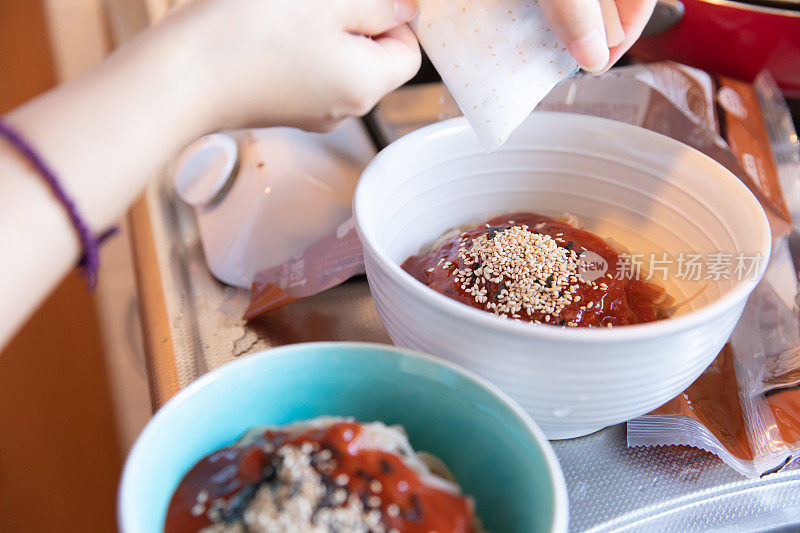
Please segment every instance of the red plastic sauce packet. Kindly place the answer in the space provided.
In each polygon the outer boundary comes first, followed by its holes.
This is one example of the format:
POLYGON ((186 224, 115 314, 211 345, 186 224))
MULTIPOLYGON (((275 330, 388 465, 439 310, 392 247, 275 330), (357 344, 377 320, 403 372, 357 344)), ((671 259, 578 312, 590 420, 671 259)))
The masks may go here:
POLYGON ((336 286, 356 275, 364 274, 363 255, 360 241, 356 232, 354 219, 350 218, 342 224, 330 235, 305 250, 302 254, 279 266, 257 273, 253 282, 250 304, 244 316, 246 321, 302 298, 310 296, 336 286))

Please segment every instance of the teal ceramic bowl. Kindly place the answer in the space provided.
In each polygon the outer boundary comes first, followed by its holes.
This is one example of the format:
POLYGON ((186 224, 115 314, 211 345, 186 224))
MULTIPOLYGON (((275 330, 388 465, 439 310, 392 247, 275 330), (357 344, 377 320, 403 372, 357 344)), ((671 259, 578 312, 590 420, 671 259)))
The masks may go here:
POLYGON ((173 398, 151 420, 132 449, 125 466, 118 497, 118 522, 123 533, 150 533, 161 531, 171 496, 182 477, 199 459, 216 449, 231 444, 250 427, 267 424, 283 424, 324 415, 352 416, 361 421, 377 421, 404 426, 415 449, 434 453, 446 462, 466 494, 474 496, 478 515, 490 533, 565 531, 568 517, 566 489, 561 471, 550 445, 533 421, 505 394, 478 377, 433 358, 388 346, 352 343, 310 343, 282 347, 243 358, 203 376, 173 398))

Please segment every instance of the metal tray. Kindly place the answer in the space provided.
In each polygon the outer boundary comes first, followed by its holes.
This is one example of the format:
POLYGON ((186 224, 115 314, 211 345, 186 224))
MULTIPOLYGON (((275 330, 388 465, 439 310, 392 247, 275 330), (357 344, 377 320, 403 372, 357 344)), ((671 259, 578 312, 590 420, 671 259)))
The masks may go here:
MULTIPOLYGON (((786 470, 759 480, 746 480, 709 453, 687 447, 627 448, 624 423, 578 439, 552 442, 567 479, 570 503, 570 531, 672 530, 741 530, 763 531, 800 526, 800 464, 790 465, 786 470)), ((208 273, 191 211, 173 199, 166 187, 155 186, 149 193, 151 204, 151 222, 156 242, 180 388, 206 372, 229 361, 266 348, 290 343, 323 340, 349 340, 389 343, 363 278, 355 279, 329 291, 278 310, 251 328, 240 320, 249 298, 247 292, 220 284, 208 273)))
MULTIPOLYGON (((781 472, 758 480, 746 480, 711 454, 689 447, 627 448, 624 423, 578 439, 552 442, 567 480, 570 504, 570 531, 596 531, 661 530, 678 531, 701 530, 769 531, 800 529, 800 464, 794 463, 781 472)), ((342 340, 387 343, 391 342, 378 317, 365 279, 359 277, 327 292, 280 309, 253 326, 246 326, 241 319, 249 298, 247 291, 228 287, 215 280, 207 270, 192 211, 176 200, 165 180, 152 185, 146 192, 147 210, 174 357, 175 375, 168 380, 155 376, 153 390, 157 404, 204 373, 231 360, 269 347, 305 341, 342 340)))

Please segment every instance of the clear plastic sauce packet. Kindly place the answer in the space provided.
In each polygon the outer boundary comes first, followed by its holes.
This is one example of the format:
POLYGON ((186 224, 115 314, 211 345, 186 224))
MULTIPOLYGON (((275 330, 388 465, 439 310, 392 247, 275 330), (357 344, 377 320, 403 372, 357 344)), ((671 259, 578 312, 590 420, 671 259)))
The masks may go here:
POLYGON ((797 295, 797 279, 785 234, 793 227, 789 212, 796 213, 800 177, 798 158, 774 157, 775 153, 792 143, 797 152, 797 137, 782 100, 774 97, 774 83, 762 74, 753 85, 722 78, 715 80, 715 125, 740 164, 737 174, 755 193, 764 207, 773 228, 773 257, 765 277, 753 293, 729 342, 709 368, 683 393, 655 411, 628 422, 628 444, 632 446, 691 445, 713 453, 744 476, 757 477, 780 470, 800 453, 800 319, 795 300, 784 295, 797 295))
MULTIPOLYGON (((766 279, 756 289, 750 299, 741 320, 728 343, 710 367, 682 394, 649 414, 628 422, 628 444, 632 446, 687 445, 701 448, 718 456, 727 464, 746 477, 757 477, 779 470, 791 461, 800 449, 800 388, 797 383, 778 386, 771 382, 770 361, 787 350, 797 351, 796 337, 800 322, 785 305, 766 279), (778 324, 775 320, 778 312, 791 319, 778 324)), ((782 370, 800 372, 800 358, 782 361, 782 370)))

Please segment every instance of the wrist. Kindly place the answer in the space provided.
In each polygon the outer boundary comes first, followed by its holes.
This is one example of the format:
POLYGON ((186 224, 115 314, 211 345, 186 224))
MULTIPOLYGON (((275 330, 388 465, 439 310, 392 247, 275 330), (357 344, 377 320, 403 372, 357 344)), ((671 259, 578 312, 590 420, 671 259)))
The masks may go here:
POLYGON ((141 50, 136 51, 154 65, 158 77, 162 80, 164 113, 175 126, 179 127, 187 142, 202 135, 221 129, 239 126, 238 117, 231 117, 235 112, 231 103, 236 99, 230 93, 230 87, 234 82, 235 57, 226 56, 219 44, 230 38, 230 29, 226 24, 218 2, 207 2, 199 1, 184 6, 176 10, 142 36, 141 50))
POLYGON ((152 115, 157 122, 153 128, 169 128, 165 131, 176 137, 177 144, 181 145, 218 128, 216 105, 217 99, 213 93, 202 59, 198 54, 200 47, 196 29, 178 20, 167 20, 163 25, 152 28, 131 44, 131 51, 121 50, 122 53, 130 53, 133 57, 132 62, 137 72, 135 79, 143 80, 143 92, 154 107, 152 115))
POLYGON ((16 109, 8 115, 8 120, 26 135, 50 164, 67 190, 85 215, 94 233, 99 234, 114 223, 147 181, 163 172, 164 164, 189 142, 213 128, 205 111, 203 93, 194 89, 199 81, 188 46, 178 37, 154 28, 122 46, 101 65, 78 78, 54 89, 16 109))
POLYGON ((298 97, 286 81, 289 73, 307 67, 292 60, 291 50, 285 46, 291 30, 272 22, 281 18, 279 3, 266 2, 258 10, 249 2, 222 2, 211 0, 197 0, 176 10, 154 30, 153 46, 175 78, 176 88, 171 97, 180 100, 181 106, 191 116, 188 120, 202 133, 251 125, 268 126, 284 125, 287 104, 298 97))

